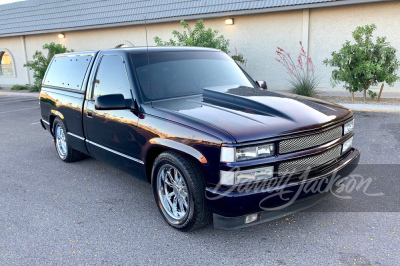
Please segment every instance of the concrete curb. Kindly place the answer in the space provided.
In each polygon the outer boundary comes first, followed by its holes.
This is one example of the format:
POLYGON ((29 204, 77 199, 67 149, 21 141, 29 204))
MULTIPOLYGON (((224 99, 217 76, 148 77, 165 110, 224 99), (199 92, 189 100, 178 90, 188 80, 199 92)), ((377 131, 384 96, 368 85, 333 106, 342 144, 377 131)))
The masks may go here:
MULTIPOLYGON (((336 91, 338 90, 323 90, 317 89, 317 92, 316 90, 318 96, 337 97, 346 97, 350 98, 352 95, 348 92, 344 90, 336 91)), ((381 99, 387 99, 400 98, 400 91, 390 91, 384 90, 382 94, 381 99)), ((284 89, 277 89, 275 90, 271 90, 269 91, 280 93, 290 93, 290 90, 284 89)), ((363 96, 362 92, 356 92, 354 97, 363 97, 363 96)), ((379 92, 378 90, 377 93, 379 92)))
POLYGON ((363 104, 354 104, 340 103, 336 103, 352 110, 361 111, 368 111, 395 112, 400 112, 400 106, 398 105, 383 105, 363 104))
MULTIPOLYGON (((351 97, 351 95, 349 92, 345 91, 334 91, 324 90, 322 91, 317 91, 317 94, 320 96, 341 97, 351 97)), ((398 91, 386 91, 384 90, 381 96, 381 99, 389 98, 390 99, 396 98, 400 98, 400 92, 398 91)), ((363 97, 363 96, 362 92, 356 92, 354 96, 358 98, 363 97)), ((379 93, 379 91, 374 91, 377 93, 379 93)), ((369 98, 368 94, 367 97, 369 98)))
POLYGON ((15 96, 32 97, 39 97, 39 93, 35 92, 27 92, 23 93, 17 92, 8 92, 4 91, 3 93, 0 89, 0 96, 15 96))

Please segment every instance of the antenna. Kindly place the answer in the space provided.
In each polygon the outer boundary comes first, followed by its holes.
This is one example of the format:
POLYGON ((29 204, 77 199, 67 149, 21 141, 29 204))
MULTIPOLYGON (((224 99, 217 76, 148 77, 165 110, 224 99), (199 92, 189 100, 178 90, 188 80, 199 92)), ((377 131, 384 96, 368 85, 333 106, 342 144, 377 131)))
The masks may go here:
POLYGON ((147 27, 147 23, 146 16, 144 17, 145 23, 146 39, 147 58, 148 66, 149 83, 150 92, 151 98, 151 107, 153 107, 152 101, 152 97, 151 82, 151 73, 150 68, 149 53, 148 44, 147 27))

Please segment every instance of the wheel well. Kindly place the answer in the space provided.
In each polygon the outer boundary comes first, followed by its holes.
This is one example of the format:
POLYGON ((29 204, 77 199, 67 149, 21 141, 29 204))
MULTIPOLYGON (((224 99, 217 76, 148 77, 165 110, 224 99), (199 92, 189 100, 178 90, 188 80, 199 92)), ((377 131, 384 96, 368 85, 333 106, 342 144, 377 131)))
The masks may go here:
POLYGON ((50 122, 49 120, 50 126, 50 131, 53 136, 53 123, 56 117, 55 115, 50 115, 50 120, 49 118, 50 122))
POLYGON ((154 148, 150 148, 147 154, 145 165, 146 165, 146 175, 147 179, 151 184, 151 175, 153 163, 157 157, 158 155, 167 150, 166 148, 158 147, 152 147, 154 148))
POLYGON ((176 150, 163 147, 153 147, 151 148, 150 148, 147 154, 146 161, 145 160, 146 174, 147 179, 151 184, 151 177, 152 167, 155 160, 162 152, 166 151, 170 151, 175 152, 188 157, 192 159, 193 161, 199 165, 203 172, 203 167, 201 167, 201 163, 195 158, 189 154, 181 152, 176 150))

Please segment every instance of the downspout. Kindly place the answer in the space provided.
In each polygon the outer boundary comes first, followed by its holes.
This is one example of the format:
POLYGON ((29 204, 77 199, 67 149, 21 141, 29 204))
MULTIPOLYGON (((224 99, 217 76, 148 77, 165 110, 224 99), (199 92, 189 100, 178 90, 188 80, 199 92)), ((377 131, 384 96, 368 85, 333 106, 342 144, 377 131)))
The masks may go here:
MULTIPOLYGON (((28 60, 26 47, 25 36, 21 36, 21 39, 24 52, 23 54, 24 56, 24 58, 25 64, 28 60)), ((30 79, 30 75, 29 70, 26 66, 27 76, 28 84, 31 85, 30 79)))
MULTIPOLYGON (((303 20, 302 37, 302 41, 303 47, 307 54, 307 56, 311 56, 309 54, 309 33, 310 15, 310 9, 303 9, 303 20)), ((308 72, 308 63, 307 65, 307 74, 308 72)))

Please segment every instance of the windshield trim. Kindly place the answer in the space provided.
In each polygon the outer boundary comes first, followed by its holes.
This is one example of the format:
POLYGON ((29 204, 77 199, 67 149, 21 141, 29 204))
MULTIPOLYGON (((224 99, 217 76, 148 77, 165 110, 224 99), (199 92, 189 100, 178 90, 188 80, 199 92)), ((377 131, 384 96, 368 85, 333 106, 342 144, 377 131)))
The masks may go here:
POLYGON ((161 99, 153 100, 149 101, 145 101, 144 103, 159 102, 171 100, 187 98, 198 97, 204 95, 200 93, 201 94, 193 94, 185 96, 180 96, 172 97, 161 99))
MULTIPOLYGON (((147 52, 145 51, 138 53, 133 52, 129 53, 129 60, 132 66, 133 74, 137 89, 138 89, 141 100, 142 103, 147 104, 158 101, 183 98, 202 95, 202 93, 199 93, 182 96, 171 97, 160 99, 147 99, 143 94, 145 93, 141 83, 138 76, 135 61, 133 58, 136 55, 164 54, 181 52, 184 53, 190 52, 191 53, 205 53, 203 52, 212 53, 223 53, 229 57, 236 65, 243 74, 247 81, 251 84, 253 88, 257 88, 255 81, 251 77, 239 64, 223 51, 214 49, 209 49, 200 50, 194 49, 192 50, 183 50, 179 51, 175 50, 167 51, 151 51, 147 52)), ((151 76, 151 71, 150 74, 151 76)))

